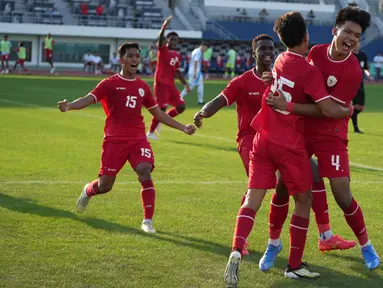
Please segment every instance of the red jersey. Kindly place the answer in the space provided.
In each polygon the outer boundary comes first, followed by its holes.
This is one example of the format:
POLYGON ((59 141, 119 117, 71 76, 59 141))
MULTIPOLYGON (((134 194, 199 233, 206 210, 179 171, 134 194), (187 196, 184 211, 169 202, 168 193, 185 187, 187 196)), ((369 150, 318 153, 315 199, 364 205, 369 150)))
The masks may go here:
POLYGON ((227 87, 220 93, 226 98, 227 106, 229 106, 236 102, 238 125, 237 141, 244 135, 251 134, 255 135, 256 131, 250 126, 252 120, 261 108, 261 104, 262 96, 266 88, 266 87, 261 78, 256 75, 254 70, 252 69, 248 71, 230 81, 227 87))
MULTIPOLYGON (((359 63, 356 57, 351 52, 346 59, 339 61, 332 60, 329 55, 330 44, 324 45, 317 45, 311 48, 308 57, 309 62, 319 68, 322 73, 328 93, 332 99, 346 106, 348 106, 356 95, 363 77, 363 72, 361 71, 359 63)), ((310 117, 308 123, 306 136, 307 138, 323 140, 325 138, 331 138, 336 137, 347 141, 348 125, 349 117, 344 119, 322 118, 318 118, 310 117)))
POLYGON ((174 85, 174 81, 175 71, 180 69, 180 63, 181 58, 178 52, 171 50, 165 45, 158 49, 157 60, 157 65, 155 75, 155 82, 170 85, 174 85))
POLYGON ((310 96, 315 102, 328 97, 328 94, 323 83, 323 78, 321 73, 318 68, 308 63, 303 56, 290 52, 284 52, 279 55, 274 64, 273 72, 274 83, 267 88, 263 95, 262 102, 262 109, 257 115, 251 123, 252 127, 261 133, 261 135, 271 142, 290 149, 301 150, 305 150, 306 146, 304 136, 304 121, 306 117, 294 115, 286 111, 274 110, 266 103, 267 96, 270 91, 275 92, 279 90, 283 92, 287 102, 292 102, 306 104, 310 102, 310 96))
POLYGON ((95 102, 101 102, 107 117, 104 129, 104 140, 135 140, 146 139, 144 120, 141 111, 142 106, 151 109, 157 105, 148 84, 139 78, 131 79, 126 79, 117 74, 101 81, 89 94, 94 97, 95 102))

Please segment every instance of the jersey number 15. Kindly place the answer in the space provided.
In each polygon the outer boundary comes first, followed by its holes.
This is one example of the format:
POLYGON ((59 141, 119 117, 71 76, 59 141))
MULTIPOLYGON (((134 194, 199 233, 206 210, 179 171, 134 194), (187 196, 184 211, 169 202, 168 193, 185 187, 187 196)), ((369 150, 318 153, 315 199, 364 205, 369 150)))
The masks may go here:
POLYGON ((133 108, 135 108, 137 103, 137 96, 127 96, 126 107, 133 108))
MULTIPOLYGON (((287 102, 291 102, 292 98, 291 94, 283 90, 284 86, 283 88, 284 85, 290 88, 294 88, 295 83, 281 76, 278 77, 277 73, 274 71, 272 72, 273 76, 274 82, 271 86, 271 90, 274 94, 277 91, 281 91, 287 102)), ((290 114, 290 112, 277 109, 274 111, 276 111, 285 115, 286 115, 290 114)))

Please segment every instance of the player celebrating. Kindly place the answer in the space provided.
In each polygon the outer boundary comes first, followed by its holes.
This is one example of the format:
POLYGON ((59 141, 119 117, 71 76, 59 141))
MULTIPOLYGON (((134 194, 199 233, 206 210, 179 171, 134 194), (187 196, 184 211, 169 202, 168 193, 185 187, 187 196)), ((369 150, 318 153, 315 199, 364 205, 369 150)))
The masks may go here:
MULTIPOLYGON (((266 98, 270 89, 274 94, 277 90, 283 90, 286 97, 299 103, 308 103, 309 100, 306 95, 310 95, 314 100, 329 99, 328 94, 323 83, 322 75, 318 69, 305 61, 304 56, 308 46, 308 36, 305 22, 301 14, 297 12, 291 12, 281 16, 276 22, 274 28, 283 44, 287 47, 287 52, 281 53, 275 61, 273 73, 276 82, 265 91, 262 101, 262 108, 250 125, 257 131, 250 157, 248 190, 246 199, 238 213, 231 254, 223 277, 227 287, 237 287, 239 266, 242 257, 241 253, 247 238, 253 226, 256 213, 260 207, 267 190, 275 187, 275 173, 278 169, 286 184, 289 193, 295 199, 295 209, 291 220, 290 233, 290 254, 285 276, 289 278, 314 278, 319 277, 318 273, 311 272, 302 260, 308 227, 311 204, 311 197, 310 193, 312 182, 310 162, 305 148, 304 129, 304 117, 296 116, 287 111, 274 110, 266 104, 266 98)), ((344 108, 338 105, 339 113, 346 115, 350 113, 350 108, 344 108)), ((325 105, 332 101, 328 100, 325 105)))
POLYGON ((46 61, 49 63, 51 68, 50 72, 52 75, 55 71, 55 69, 53 63, 53 51, 54 41, 51 34, 49 32, 48 34, 44 41, 45 57, 46 61))
POLYGON ((14 68, 13 66, 13 70, 14 72, 16 68, 19 63, 24 72, 28 73, 26 74, 31 74, 28 69, 26 69, 24 65, 26 58, 27 53, 27 49, 24 47, 24 43, 23 42, 19 42, 18 47, 16 50, 18 56, 18 60, 15 63, 14 68))
MULTIPOLYGON (((369 240, 361 208, 353 197, 350 188, 350 172, 347 146, 348 142, 347 138, 349 117, 345 119, 313 118, 308 118, 306 131, 307 147, 310 156, 314 154, 318 157, 319 172, 321 177, 325 177, 329 179, 333 195, 339 207, 343 210, 345 219, 357 238, 361 247, 361 252, 368 270, 375 270, 380 265, 380 259, 369 240)), ((334 37, 331 44, 314 46, 309 53, 308 60, 320 69, 325 79, 330 99, 344 105, 349 105, 357 92, 363 76, 357 59, 352 53, 353 49, 360 41, 361 34, 370 26, 370 14, 358 7, 352 6, 343 9, 338 12, 333 33, 334 37)), ((304 105, 296 103, 289 103, 290 110, 297 115, 313 115, 316 105, 304 105)), ((328 222, 328 216, 326 212, 328 208, 325 190, 320 193, 313 193, 313 202, 317 201, 318 205, 322 206, 323 215, 318 215, 328 222)), ((274 108, 285 110, 287 106, 284 97, 274 97, 269 102, 274 108)), ((278 211, 274 211, 275 215, 283 225, 284 220, 282 216, 278 215, 278 211)), ((276 190, 279 195, 284 192, 276 190)), ((318 101, 318 106, 324 101, 318 101)))
MULTIPOLYGON (((250 161, 249 154, 252 148, 253 140, 256 132, 250 125, 251 121, 259 111, 261 107, 261 99, 266 87, 263 82, 261 76, 263 72, 270 71, 274 55, 274 43, 272 37, 266 34, 262 34, 255 37, 252 42, 252 54, 256 61, 256 67, 231 80, 222 93, 209 102, 195 115, 194 120, 197 127, 201 128, 202 124, 203 118, 209 118, 225 106, 229 106, 235 103, 238 117, 238 131, 236 140, 238 144, 238 151, 241 157, 247 176, 250 161)), ((248 255, 246 244, 242 252, 243 255, 248 255)), ((244 194, 241 205, 244 202, 246 193, 244 194)))
POLYGON ((3 39, 0 43, 1 55, 1 63, 2 69, 1 74, 8 74, 9 72, 9 59, 10 53, 12 46, 11 42, 8 39, 8 35, 4 35, 4 41, 3 39), (5 62, 5 67, 4 65, 5 62))
MULTIPOLYGON (((180 65, 181 57, 178 52, 175 51, 179 40, 178 34, 175 32, 168 33, 166 37, 166 43, 164 40, 164 34, 167 27, 171 21, 172 16, 169 16, 164 22, 159 34, 158 45, 158 53, 154 84, 154 93, 161 110, 166 111, 168 104, 174 106, 167 113, 170 117, 174 117, 182 113, 185 109, 185 103, 175 85, 174 75, 185 85, 185 89, 188 91, 190 90, 180 70, 180 65)), ((156 129, 159 134, 158 127, 159 122, 154 116, 151 125, 147 135, 148 138, 154 140, 158 140, 158 136, 154 133, 156 129)))
POLYGON ((190 90, 194 89, 195 86, 198 86, 197 90, 198 92, 198 105, 204 105, 203 97, 204 89, 204 85, 202 71, 202 67, 203 53, 207 50, 208 46, 207 42, 202 42, 201 45, 192 51, 191 60, 189 64, 189 69, 188 73, 189 81, 189 85, 190 89, 184 89, 181 93, 181 98, 184 98, 190 90))
POLYGON ((120 73, 103 80, 86 96, 69 103, 65 100, 58 102, 58 108, 63 112, 82 109, 94 103, 101 102, 107 116, 105 124, 103 145, 99 178, 90 183, 86 184, 77 202, 77 211, 82 214, 86 208, 91 197, 109 192, 113 186, 117 175, 128 160, 137 175, 142 187, 141 196, 144 212, 144 218, 141 229, 149 233, 155 233, 152 223, 155 205, 155 189, 151 177, 151 173, 154 168, 154 156, 150 145, 145 136, 145 129, 141 109, 143 105, 160 122, 190 135, 195 132, 195 127, 191 125, 184 126, 170 117, 158 107, 146 82, 135 76, 140 60, 140 49, 138 43, 125 43, 119 47, 118 52, 122 66, 120 73))
MULTIPOLYGON (((357 93, 355 97, 353 98, 354 112, 351 118, 353 123, 354 131, 355 133, 364 134, 359 128, 358 125, 358 114, 364 111, 365 99, 364 80, 362 79, 357 93)), ((359 42, 355 48, 354 48, 353 52, 359 63, 363 73, 365 73, 368 78, 370 78, 368 59, 367 54, 360 50, 360 44, 359 42)))

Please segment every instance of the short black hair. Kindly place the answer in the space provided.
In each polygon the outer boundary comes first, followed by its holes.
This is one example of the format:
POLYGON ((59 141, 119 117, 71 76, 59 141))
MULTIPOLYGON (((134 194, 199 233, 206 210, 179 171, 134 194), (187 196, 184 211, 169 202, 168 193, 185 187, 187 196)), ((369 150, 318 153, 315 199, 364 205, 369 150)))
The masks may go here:
POLYGON ((19 46, 23 47, 24 46, 24 42, 20 41, 22 42, 19 42, 19 46))
POLYGON ((172 31, 174 32, 170 32, 166 35, 166 39, 167 39, 172 36, 175 36, 179 38, 179 36, 176 32, 172 31))
POLYGON ((8 37, 8 34, 6 34, 5 33, 4 38, 8 37))
POLYGON ((209 44, 208 43, 203 41, 202 43, 201 41, 201 46, 204 46, 209 47, 209 44))
POLYGON ((274 30, 278 35, 282 43, 289 48, 295 47, 299 45, 303 42, 304 38, 307 33, 307 27, 304 18, 301 13, 297 12, 288 12, 278 18, 275 22, 274 26, 274 30))
POLYGON ((371 19, 371 15, 366 11, 359 8, 358 6, 351 5, 342 9, 338 12, 336 17, 335 26, 339 26, 343 25, 346 21, 351 21, 356 23, 360 25, 362 29, 362 34, 370 25, 371 19))
POLYGON ((273 38, 269 35, 265 34, 261 34, 257 36, 252 40, 252 49, 255 50, 256 48, 257 42, 261 40, 269 40, 273 42, 274 44, 273 38))
POLYGON ((137 48, 140 53, 141 51, 139 44, 135 42, 127 42, 123 44, 118 48, 118 54, 119 58, 123 58, 125 55, 127 50, 131 48, 137 48))

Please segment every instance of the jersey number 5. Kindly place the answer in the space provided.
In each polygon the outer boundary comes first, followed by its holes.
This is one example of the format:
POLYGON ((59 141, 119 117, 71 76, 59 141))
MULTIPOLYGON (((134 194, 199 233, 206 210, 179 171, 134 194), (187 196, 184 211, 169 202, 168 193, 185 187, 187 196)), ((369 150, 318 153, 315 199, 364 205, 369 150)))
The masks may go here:
POLYGON ((136 106, 136 104, 137 96, 127 96, 126 107, 133 108, 137 107, 136 106))
MULTIPOLYGON (((283 87, 284 85, 290 88, 294 88, 295 83, 281 76, 279 78, 275 71, 273 71, 272 74, 273 74, 274 82, 271 86, 271 91, 274 93, 278 90, 282 92, 282 94, 285 98, 287 102, 291 102, 292 98, 291 94, 283 90, 283 87)), ((287 111, 284 111, 277 109, 274 111, 276 111, 285 115, 287 115, 291 113, 287 111)))

